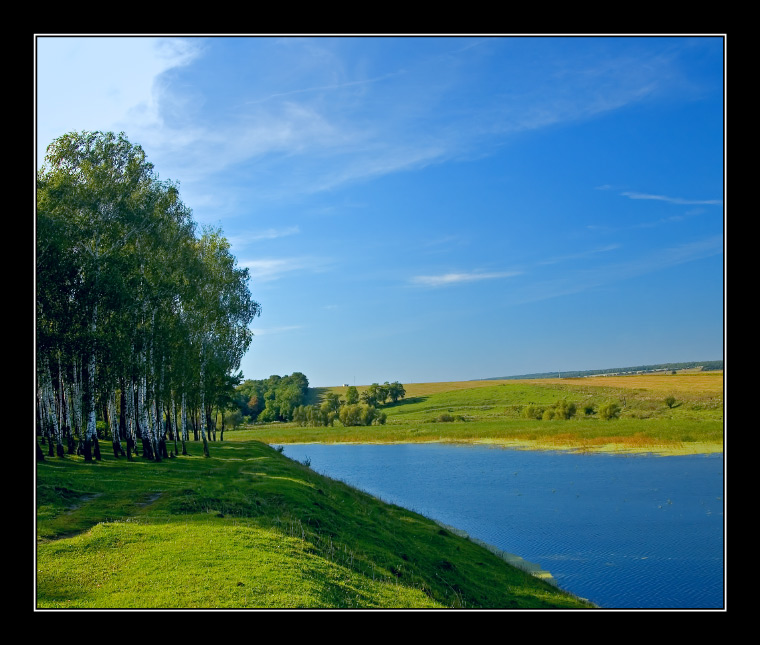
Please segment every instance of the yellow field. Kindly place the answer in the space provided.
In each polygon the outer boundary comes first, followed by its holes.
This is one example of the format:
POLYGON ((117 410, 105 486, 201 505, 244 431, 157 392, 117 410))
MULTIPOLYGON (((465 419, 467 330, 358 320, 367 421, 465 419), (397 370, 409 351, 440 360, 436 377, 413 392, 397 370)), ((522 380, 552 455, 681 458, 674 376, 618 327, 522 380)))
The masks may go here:
MULTIPOLYGON (((646 390, 657 396, 674 395, 689 393, 693 395, 712 396, 722 396, 724 385, 723 370, 710 372, 689 372, 674 374, 651 374, 615 376, 599 376, 579 378, 529 379, 521 380, 512 379, 502 380, 494 380, 420 383, 404 384, 407 397, 425 396, 437 393, 522 382, 535 385, 544 384, 571 388, 578 387, 602 387, 646 390)), ((324 392, 334 392, 342 396, 348 388, 339 386, 319 389, 324 392)), ((367 385, 356 386, 360 392, 368 387, 367 385)))

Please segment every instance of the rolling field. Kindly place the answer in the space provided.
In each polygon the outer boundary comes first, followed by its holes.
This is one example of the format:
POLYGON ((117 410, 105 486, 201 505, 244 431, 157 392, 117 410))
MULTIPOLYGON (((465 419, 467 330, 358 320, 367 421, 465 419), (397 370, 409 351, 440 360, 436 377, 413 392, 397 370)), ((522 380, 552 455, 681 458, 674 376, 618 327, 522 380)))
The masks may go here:
MULTIPOLYGON (((260 439, 269 443, 338 442, 413 442, 432 441, 484 443, 521 448, 629 452, 651 452, 661 454, 693 454, 723 452, 723 429, 724 383, 723 372, 697 372, 672 375, 656 374, 560 379, 544 379, 405 384, 406 397, 397 403, 382 406, 388 421, 382 426, 344 427, 337 423, 332 427, 302 428, 289 424, 255 425, 229 435, 260 439), (575 404, 576 412, 570 419, 546 419, 524 418, 525 407, 551 408, 563 400, 575 404), (619 406, 619 417, 607 420, 600 417, 600 409, 609 402, 619 406)), ((346 387, 313 388, 311 403, 318 403, 328 391, 344 397, 346 387)))
POLYGON ((156 462, 141 458, 128 461, 104 452, 102 461, 87 463, 78 455, 48 458, 36 465, 36 529, 35 588, 37 609, 74 609, 137 608, 141 609, 350 608, 589 608, 593 606, 529 572, 515 567, 482 546, 446 530, 432 520, 320 475, 259 441, 213 442, 210 458, 203 458, 200 444, 191 442, 190 454, 156 462))

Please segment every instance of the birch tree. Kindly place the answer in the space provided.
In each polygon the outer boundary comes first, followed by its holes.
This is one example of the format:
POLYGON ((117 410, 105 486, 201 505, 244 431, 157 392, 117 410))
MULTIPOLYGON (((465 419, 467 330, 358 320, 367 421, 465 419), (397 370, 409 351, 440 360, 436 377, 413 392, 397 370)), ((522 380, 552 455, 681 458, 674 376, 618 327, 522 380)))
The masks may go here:
POLYGON ((78 433, 86 461, 98 458, 97 411, 105 409, 115 453, 121 454, 120 432, 126 433, 128 459, 138 435, 143 439, 143 458, 160 459, 170 420, 186 451, 188 417, 197 413, 207 455, 206 406, 218 402, 221 390, 227 387, 252 339, 248 324, 261 311, 249 292, 247 270, 238 268, 220 231, 208 230, 198 239, 190 211, 181 201, 177 184, 159 179, 140 146, 132 145, 122 134, 87 132, 66 134, 49 146, 46 161, 37 178, 37 292, 38 418, 54 442, 61 439, 61 429, 69 426, 78 433), (172 410, 179 401, 179 415, 172 410), (56 377, 51 366, 59 365, 56 377))

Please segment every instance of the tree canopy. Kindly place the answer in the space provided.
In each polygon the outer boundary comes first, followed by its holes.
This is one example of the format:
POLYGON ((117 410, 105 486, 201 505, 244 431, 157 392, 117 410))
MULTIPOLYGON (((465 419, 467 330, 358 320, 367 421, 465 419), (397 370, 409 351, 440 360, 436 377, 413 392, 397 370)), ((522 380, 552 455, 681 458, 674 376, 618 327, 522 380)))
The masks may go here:
POLYGON ((104 409, 113 429, 120 420, 133 439, 137 433, 156 458, 169 419, 185 421, 186 408, 200 410, 233 393, 240 377, 234 374, 253 337, 248 326, 261 310, 250 294, 248 270, 238 266, 221 231, 205 227, 198 236, 190 209, 180 200, 178 184, 160 179, 140 146, 130 143, 123 133, 73 132, 58 138, 48 148, 44 166, 37 172, 36 336, 39 418, 44 430, 59 446, 72 426, 79 430, 87 458, 95 433, 96 411, 104 409), (121 396, 119 421, 115 417, 117 391, 121 396), (181 400, 181 413, 175 411, 181 400))

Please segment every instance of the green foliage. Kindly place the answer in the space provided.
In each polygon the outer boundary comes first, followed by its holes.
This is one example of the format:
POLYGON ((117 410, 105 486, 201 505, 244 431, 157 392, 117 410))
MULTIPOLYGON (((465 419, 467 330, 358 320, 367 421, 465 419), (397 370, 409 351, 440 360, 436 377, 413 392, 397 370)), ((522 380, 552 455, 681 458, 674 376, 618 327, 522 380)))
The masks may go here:
MULTIPOLYGON (((405 389, 402 384, 398 382, 390 383, 386 381, 383 385, 376 383, 372 384, 359 395, 359 399, 366 404, 374 407, 385 405, 389 398, 392 403, 396 403, 405 397, 406 393, 405 389)), ((347 403, 349 402, 347 397, 347 403)))
MULTIPOLYGON (((130 143, 123 134, 72 131, 49 145, 44 164, 37 174, 36 343, 40 403, 62 401, 73 388, 82 389, 82 412, 76 430, 81 435, 86 418, 86 441, 95 434, 95 414, 112 401, 116 391, 132 393, 141 387, 139 404, 154 410, 166 410, 171 400, 185 399, 196 414, 209 406, 228 407, 234 390, 240 361, 251 341, 250 323, 261 311, 248 290, 248 270, 238 267, 221 232, 207 227, 197 236, 190 209, 181 202, 177 184, 159 179, 141 147, 130 143)), ((164 427, 163 412, 146 429, 155 443, 164 427)), ((58 402, 40 418, 52 418, 65 412, 58 402)), ((44 423, 44 432, 54 434, 56 428, 44 423)))
POLYGON ((673 408, 676 402, 676 398, 674 396, 670 395, 665 398, 665 405, 669 408, 673 408))
POLYGON ((544 413, 545 407, 537 406, 533 404, 529 404, 524 406, 522 410, 521 417, 528 419, 542 419, 544 413))
POLYGON ((374 406, 363 404, 347 404, 341 407, 339 414, 339 420, 346 427, 357 426, 382 425, 386 423, 387 415, 383 412, 377 410, 374 406))
POLYGON ((292 417, 292 421, 301 426, 308 427, 323 427, 332 426, 337 415, 336 412, 317 405, 305 406, 301 405, 294 409, 292 417))
POLYGON ((307 377, 300 372, 295 372, 290 375, 271 375, 268 379, 258 380, 248 379, 236 387, 234 401, 236 406, 240 409, 242 414, 262 422, 285 421, 293 420, 295 409, 304 405, 309 386, 307 377))
POLYGON ((618 403, 614 402, 607 402, 599 406, 598 413, 599 417, 604 420, 610 420, 619 418, 621 413, 621 409, 618 403))
POLYGON ((359 392, 355 386, 350 386, 347 388, 345 400, 346 404, 351 405, 357 404, 359 401, 359 392))
POLYGON ((573 402, 563 399, 550 406, 539 406, 532 404, 528 404, 522 408, 521 417, 529 419, 547 420, 558 419, 569 419, 576 415, 577 405, 573 402))
POLYGON ((404 387, 400 382, 397 381, 389 384, 387 381, 385 385, 387 389, 389 397, 394 404, 406 396, 406 391, 404 387))
POLYGON ((556 405, 554 407, 556 418, 569 419, 575 416, 577 410, 577 406, 574 402, 563 399, 554 404, 556 405))
POLYGON ((244 418, 240 410, 241 409, 232 409, 224 412, 224 421, 226 426, 232 429, 236 429, 244 423, 244 418))

